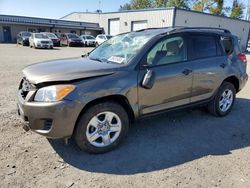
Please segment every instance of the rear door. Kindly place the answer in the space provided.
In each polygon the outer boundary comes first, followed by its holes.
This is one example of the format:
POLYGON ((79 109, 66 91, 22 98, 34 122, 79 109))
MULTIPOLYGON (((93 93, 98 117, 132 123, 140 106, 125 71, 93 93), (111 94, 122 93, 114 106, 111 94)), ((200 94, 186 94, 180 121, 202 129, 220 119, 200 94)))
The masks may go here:
POLYGON ((215 92, 222 82, 225 77, 228 63, 228 59, 226 55, 222 51, 220 43, 220 36, 212 34, 195 34, 190 36, 189 37, 189 42, 188 53, 190 62, 192 62, 193 66, 193 82, 191 102, 201 101, 212 97, 215 92))

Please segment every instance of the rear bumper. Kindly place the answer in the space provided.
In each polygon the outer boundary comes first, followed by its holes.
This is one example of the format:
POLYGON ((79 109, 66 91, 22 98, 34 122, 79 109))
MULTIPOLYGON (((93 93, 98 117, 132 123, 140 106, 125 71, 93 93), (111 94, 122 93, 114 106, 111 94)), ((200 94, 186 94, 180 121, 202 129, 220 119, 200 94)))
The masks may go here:
POLYGON ((60 41, 59 40, 57 41, 53 41, 53 45, 59 47, 60 45, 60 41))
POLYGON ((66 138, 70 137, 73 133, 74 127, 82 108, 80 104, 76 102, 72 101, 66 100, 55 102, 43 102, 25 101, 21 95, 21 90, 18 93, 18 105, 17 103, 18 114, 22 117, 24 124, 24 129, 27 130, 29 129, 39 134, 49 138, 66 138))
POLYGON ((84 44, 81 42, 70 42, 69 45, 72 46, 81 46, 81 48, 84 44))
POLYGON ((246 84, 248 80, 248 74, 247 73, 243 74, 240 78, 239 83, 240 81, 239 86, 239 91, 243 89, 246 84))

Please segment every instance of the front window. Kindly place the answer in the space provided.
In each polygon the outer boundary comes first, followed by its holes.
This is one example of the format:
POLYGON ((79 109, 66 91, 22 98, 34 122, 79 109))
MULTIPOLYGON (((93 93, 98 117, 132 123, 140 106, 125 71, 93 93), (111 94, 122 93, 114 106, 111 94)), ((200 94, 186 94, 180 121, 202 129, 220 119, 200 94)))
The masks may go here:
POLYGON ((104 35, 100 35, 99 37, 100 39, 104 39, 105 40, 106 39, 104 35))
POLYGON ((187 56, 186 55, 186 50, 184 41, 182 37, 177 36, 175 37, 168 38, 157 43, 150 51, 147 56, 147 64, 150 66, 154 66, 168 64, 180 62, 185 61, 187 56))
POLYGON ((56 35, 52 33, 49 33, 47 34, 49 38, 57 38, 57 36, 56 35))
POLYGON ((92 36, 86 36, 86 39, 92 40, 96 39, 92 36))
POLYGON ((44 34, 38 33, 39 34, 35 34, 35 38, 42 39, 48 39, 48 36, 44 34))
POLYGON ((68 38, 73 39, 78 39, 79 37, 75 34, 68 34, 68 36, 67 34, 68 38))
POLYGON ((143 33, 131 32, 133 33, 121 34, 123 35, 118 35, 105 42, 97 48, 91 53, 90 52, 89 58, 94 60, 98 60, 103 62, 107 62, 123 64, 129 63, 130 61, 142 48, 155 34, 149 33, 143 33))
POLYGON ((29 32, 23 32, 20 34, 24 37, 30 37, 31 35, 31 33, 29 32))

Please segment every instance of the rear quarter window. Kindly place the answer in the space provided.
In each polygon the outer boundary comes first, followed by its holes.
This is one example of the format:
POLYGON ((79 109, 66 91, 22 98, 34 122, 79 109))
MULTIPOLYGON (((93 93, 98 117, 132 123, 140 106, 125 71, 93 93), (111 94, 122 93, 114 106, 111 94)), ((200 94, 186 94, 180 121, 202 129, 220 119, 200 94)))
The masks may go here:
POLYGON ((230 55, 232 54, 234 50, 232 38, 228 37, 221 37, 221 42, 224 49, 223 49, 226 55, 230 55))
POLYGON ((191 50, 189 51, 192 52, 188 55, 190 55, 190 59, 197 59, 204 58, 213 57, 217 55, 217 51, 216 38, 213 36, 190 36, 190 38, 189 38, 191 50))

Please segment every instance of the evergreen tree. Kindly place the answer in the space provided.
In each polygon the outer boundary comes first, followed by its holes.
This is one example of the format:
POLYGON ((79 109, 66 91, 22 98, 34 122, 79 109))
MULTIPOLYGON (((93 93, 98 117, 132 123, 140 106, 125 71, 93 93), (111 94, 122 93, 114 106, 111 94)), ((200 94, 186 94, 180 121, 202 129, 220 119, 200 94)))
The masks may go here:
POLYGON ((243 4, 238 2, 238 0, 234 0, 233 3, 233 5, 231 11, 230 17, 235 18, 242 18, 243 16, 244 5, 243 4))

